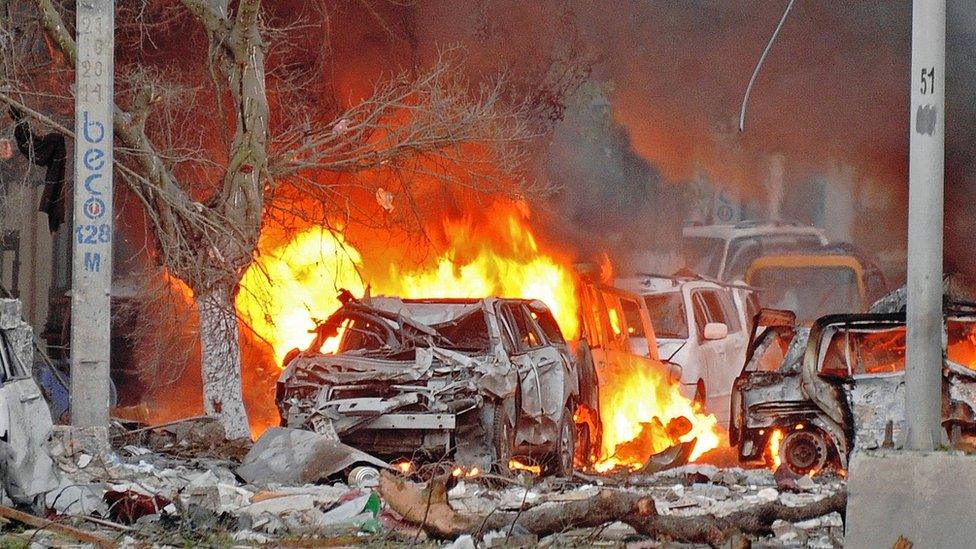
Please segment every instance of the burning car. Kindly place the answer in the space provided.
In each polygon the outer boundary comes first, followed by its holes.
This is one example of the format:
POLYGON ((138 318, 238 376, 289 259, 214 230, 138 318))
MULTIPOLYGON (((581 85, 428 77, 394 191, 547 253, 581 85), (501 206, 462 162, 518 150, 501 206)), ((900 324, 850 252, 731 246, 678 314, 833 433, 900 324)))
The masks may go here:
POLYGON ((649 274, 618 280, 618 285, 638 293, 645 304, 653 325, 659 353, 667 362, 676 366, 683 395, 701 404, 704 409, 714 413, 723 425, 728 425, 727 411, 733 382, 741 368, 749 338, 749 324, 757 309, 753 294, 746 288, 717 283, 697 276, 679 274, 673 276, 653 275, 649 274))
MULTIPOLYGON (((734 383, 731 414, 730 442, 738 447, 740 461, 761 461, 767 448, 795 473, 804 474, 828 466, 845 468, 851 450, 900 446, 905 424, 905 313, 887 313, 827 315, 819 319, 809 328, 798 327, 792 312, 763 310, 758 317, 764 329, 752 340, 743 370, 734 383)), ((976 432, 976 311, 963 309, 946 313, 944 323, 947 345, 943 373, 943 425, 953 442, 976 432)))
POLYGON ((383 297, 357 299, 345 291, 339 296, 343 306, 315 329, 315 338, 306 350, 289 352, 277 388, 276 401, 283 426, 336 434, 346 444, 386 457, 418 456, 435 459, 451 455, 463 468, 506 472, 512 456, 527 455, 545 462, 553 472, 568 474, 572 471, 577 435, 574 415, 578 402, 597 389, 582 379, 570 350, 548 307, 542 301, 494 298, 476 299, 403 299, 383 297))
POLYGON ((641 295, 592 281, 578 286, 582 326, 579 347, 581 373, 600 389, 591 401, 581 398, 576 419, 581 426, 580 445, 588 444, 586 455, 593 459, 595 470, 606 471, 618 466, 632 469, 646 467, 652 457, 662 452, 664 461, 673 466, 694 458, 720 444, 716 432, 717 420, 681 392, 682 367, 661 359, 657 340, 647 305, 641 295))

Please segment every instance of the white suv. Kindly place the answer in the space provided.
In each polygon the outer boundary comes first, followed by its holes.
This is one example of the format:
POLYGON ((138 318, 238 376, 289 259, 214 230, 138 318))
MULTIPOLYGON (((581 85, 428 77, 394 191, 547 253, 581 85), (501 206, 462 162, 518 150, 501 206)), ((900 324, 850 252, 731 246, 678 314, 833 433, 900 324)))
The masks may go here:
POLYGON ((788 249, 818 248, 829 244, 824 232, 815 227, 783 222, 760 222, 748 221, 732 225, 689 225, 682 229, 682 249, 687 267, 709 278, 726 281, 740 280, 749 264, 760 255, 765 255, 764 248, 780 251, 788 249))
POLYGON ((680 367, 681 392, 687 397, 698 401, 724 425, 728 424, 732 385, 744 362, 751 322, 756 309, 755 300, 750 291, 691 276, 638 275, 634 277, 617 279, 616 286, 642 296, 656 335, 659 357, 680 367))

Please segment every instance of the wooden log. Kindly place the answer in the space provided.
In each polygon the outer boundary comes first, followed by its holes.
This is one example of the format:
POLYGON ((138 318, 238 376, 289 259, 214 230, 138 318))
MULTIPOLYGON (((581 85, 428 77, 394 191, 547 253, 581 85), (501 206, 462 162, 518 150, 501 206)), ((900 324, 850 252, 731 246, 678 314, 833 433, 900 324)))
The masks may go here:
POLYGON ((771 534, 771 525, 777 520, 795 522, 815 518, 833 512, 844 514, 847 499, 846 492, 840 492, 805 506, 790 507, 777 502, 766 503, 721 517, 709 514, 693 516, 658 515, 652 497, 616 489, 604 488, 588 499, 557 504, 543 504, 518 512, 493 512, 487 515, 460 514, 451 507, 447 497, 447 476, 436 477, 425 485, 417 484, 384 471, 381 475, 379 490, 385 501, 409 523, 417 525, 431 536, 438 538, 453 538, 463 534, 479 535, 487 531, 517 528, 541 537, 575 528, 590 528, 617 521, 630 525, 639 533, 657 539, 719 545, 743 533, 758 536, 771 534))
POLYGON ((31 515, 12 508, 0 505, 0 517, 19 522, 37 529, 50 531, 59 535, 85 543, 90 543, 103 548, 115 548, 119 545, 112 539, 90 532, 31 515))

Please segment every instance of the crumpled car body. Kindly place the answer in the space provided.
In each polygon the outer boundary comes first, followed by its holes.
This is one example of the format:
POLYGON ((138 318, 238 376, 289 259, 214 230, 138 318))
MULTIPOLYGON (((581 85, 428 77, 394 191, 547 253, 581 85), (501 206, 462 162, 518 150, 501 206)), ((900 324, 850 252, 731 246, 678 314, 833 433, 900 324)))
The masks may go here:
MULTIPOLYGON (((850 451, 902 446, 905 426, 905 317, 903 313, 829 315, 818 319, 810 329, 784 325, 766 327, 752 343, 743 372, 736 380, 733 390, 730 442, 738 447, 740 461, 763 460, 773 434, 782 439, 778 449, 782 462, 798 473, 804 474, 829 465, 846 469, 850 451)), ((946 356, 943 366, 943 425, 950 440, 976 435, 976 312, 954 311, 946 314, 944 321, 946 356)))
POLYGON ((449 455, 468 469, 506 469, 510 457, 524 454, 552 459, 562 464, 557 470, 571 469, 575 438, 573 415, 580 392, 579 374, 569 349, 548 308, 540 301, 491 298, 482 299, 414 300, 381 297, 358 300, 344 292, 342 307, 316 329, 316 338, 306 350, 290 352, 279 380, 276 398, 282 426, 335 434, 344 443, 379 456, 438 459, 449 455))
POLYGON ((4 306, 0 307, 0 490, 15 502, 26 505, 33 503, 35 498, 58 486, 58 480, 47 445, 53 431, 53 423, 46 401, 31 374, 32 344, 31 328, 19 319, 19 306, 7 307, 13 300, 4 300, 4 306))

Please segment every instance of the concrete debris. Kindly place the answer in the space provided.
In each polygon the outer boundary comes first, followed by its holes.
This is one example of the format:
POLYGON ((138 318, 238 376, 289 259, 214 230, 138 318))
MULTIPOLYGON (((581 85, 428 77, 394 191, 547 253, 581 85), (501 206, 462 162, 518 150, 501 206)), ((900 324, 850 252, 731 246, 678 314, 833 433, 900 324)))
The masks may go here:
MULTIPOLYGON (((302 478, 321 477, 321 466, 314 475, 285 474, 276 469, 255 483, 235 474, 234 462, 205 458, 190 458, 129 449, 107 454, 91 454, 86 467, 79 467, 80 453, 56 455, 55 463, 63 475, 60 487, 46 495, 47 506, 57 515, 74 517, 79 528, 101 538, 116 539, 122 534, 132 537, 132 543, 189 545, 213 543, 213 536, 226 536, 226 543, 240 545, 277 545, 285 538, 327 539, 346 544, 386 541, 392 546, 422 542, 428 538, 397 513, 370 487, 374 466, 327 467, 344 473, 307 482, 302 478), (171 541, 174 528, 188 538, 177 544, 171 541)), ((652 499, 657 514, 669 517, 728 516, 774 502, 793 508, 811 504, 844 490, 844 480, 830 474, 796 479, 796 483, 811 483, 799 492, 776 490, 772 471, 689 464, 652 475, 639 476, 640 482, 616 488, 652 499)), ((518 480, 499 485, 488 478, 475 477, 453 480, 445 491, 452 510, 463 515, 521 514, 585 504, 607 489, 591 482, 573 482, 563 479, 535 479, 533 485, 520 485, 518 480)), ((519 527, 493 527, 480 536, 456 537, 446 547, 519 547, 616 544, 648 538, 629 524, 610 520, 599 527, 573 528, 572 524, 551 535, 536 535, 519 527)), ((753 540, 776 545, 842 546, 842 515, 833 513, 797 522, 777 521, 766 535, 753 540)), ((267 456, 272 446, 289 460, 312 453, 302 440, 321 441, 323 436, 303 430, 292 447, 290 430, 284 429, 267 441, 255 445, 257 455, 267 456)), ((303 458, 294 462, 322 463, 303 458)), ((612 477, 602 477, 606 483, 613 483, 612 477)))
POLYGON ((793 524, 782 520, 776 520, 772 526, 772 531, 778 542, 789 545, 797 545, 801 546, 805 544, 807 540, 807 533, 793 524))
POLYGON ((358 463, 366 463, 385 468, 391 467, 388 463, 320 434, 309 431, 277 427, 266 430, 245 457, 237 472, 247 482, 258 485, 279 484, 306 484, 325 479, 358 463))
MULTIPOLYGON (((446 549, 476 549, 476 545, 472 536, 467 534, 458 537, 454 542, 449 545, 444 548, 446 549)), ((488 537, 486 534, 485 539, 485 544, 489 543, 487 542, 488 537)))
POLYGON ((192 479, 180 495, 179 500, 186 507, 197 505, 218 514, 233 513, 250 504, 253 493, 236 485, 221 482, 214 472, 206 471, 192 479))
POLYGON ((60 515, 82 516, 89 515, 108 516, 108 507, 103 498, 107 490, 105 484, 74 484, 66 478, 62 478, 60 486, 48 492, 45 496, 45 505, 60 515))

